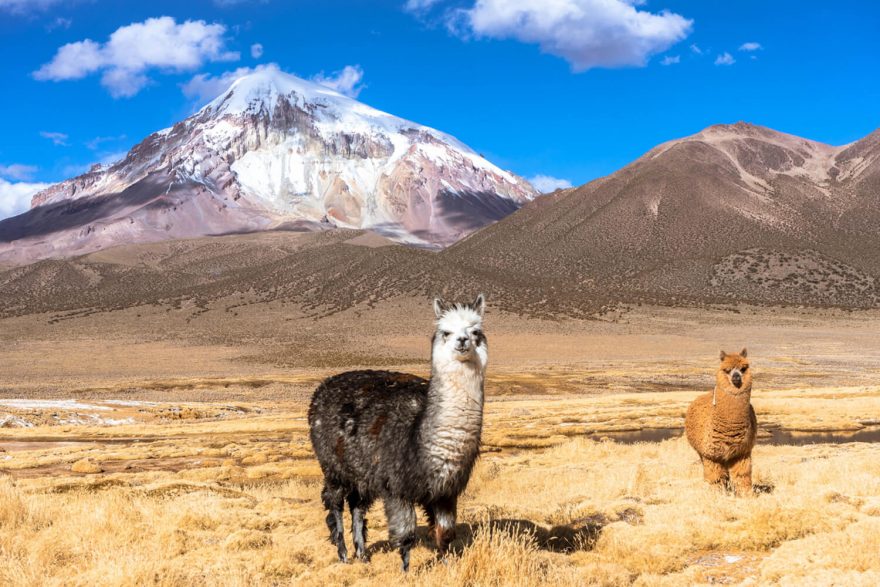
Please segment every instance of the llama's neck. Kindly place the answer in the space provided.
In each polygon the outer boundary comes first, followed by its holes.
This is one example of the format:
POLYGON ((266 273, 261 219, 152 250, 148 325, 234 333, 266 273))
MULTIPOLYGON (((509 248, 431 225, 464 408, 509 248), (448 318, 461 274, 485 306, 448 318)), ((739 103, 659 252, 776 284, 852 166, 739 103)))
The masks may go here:
POLYGON ((468 475, 479 450, 483 413, 483 386, 485 365, 478 362, 463 362, 453 359, 432 361, 432 372, 426 409, 419 430, 421 456, 428 469, 427 473, 440 494, 449 486, 457 484, 463 472, 468 475))
POLYGON ((750 406, 751 384, 749 383, 738 389, 728 382, 726 377, 719 377, 716 382, 716 387, 714 393, 716 406, 722 408, 721 410, 716 410, 716 415, 722 414, 726 417, 748 417, 750 406))

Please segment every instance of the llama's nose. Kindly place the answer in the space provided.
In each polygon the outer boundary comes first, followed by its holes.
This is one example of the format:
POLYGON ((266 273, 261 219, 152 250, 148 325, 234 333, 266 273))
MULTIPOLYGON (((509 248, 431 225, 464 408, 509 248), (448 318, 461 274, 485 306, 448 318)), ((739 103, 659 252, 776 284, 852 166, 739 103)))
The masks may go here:
POLYGON ((466 336, 462 336, 457 338, 458 346, 461 348, 467 348, 469 342, 469 338, 466 336))
POLYGON ((742 382, 742 377, 740 372, 736 371, 731 375, 731 380, 734 386, 738 388, 741 386, 742 382))

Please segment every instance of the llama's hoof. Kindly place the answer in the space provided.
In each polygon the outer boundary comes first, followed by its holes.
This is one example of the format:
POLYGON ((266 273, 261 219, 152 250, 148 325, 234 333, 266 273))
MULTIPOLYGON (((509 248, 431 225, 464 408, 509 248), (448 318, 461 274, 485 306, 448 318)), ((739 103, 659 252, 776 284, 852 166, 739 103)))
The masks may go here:
POLYGON ((355 559, 363 563, 369 563, 370 561, 370 557, 368 553, 364 552, 356 552, 355 555, 355 559))

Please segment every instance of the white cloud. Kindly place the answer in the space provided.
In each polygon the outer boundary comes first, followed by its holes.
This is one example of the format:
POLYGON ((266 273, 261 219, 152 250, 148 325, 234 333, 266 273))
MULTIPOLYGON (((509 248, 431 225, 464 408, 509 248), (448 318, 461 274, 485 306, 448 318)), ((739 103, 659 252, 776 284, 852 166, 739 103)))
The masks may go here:
POLYGON ((661 65, 667 66, 680 63, 680 56, 676 55, 677 56, 666 56, 660 61, 661 65))
POLYGON ((727 52, 725 52, 720 55, 718 55, 714 62, 715 65, 732 65, 736 62, 732 55, 727 52))
POLYGON ((171 17, 159 17, 121 27, 111 34, 106 43, 100 43, 87 39, 60 47, 52 60, 33 73, 36 79, 54 81, 80 79, 92 73, 102 72, 101 82, 114 97, 129 97, 135 95, 150 82, 147 72, 152 69, 177 72, 194 70, 208 62, 237 60, 241 55, 226 49, 224 35, 227 29, 224 25, 189 20, 179 24, 171 17))
MULTIPOLYGON (((204 73, 198 74, 181 86, 182 91, 186 97, 193 99, 197 104, 203 104, 212 100, 224 92, 238 79, 250 74, 266 70, 280 71, 280 67, 275 63, 270 63, 253 67, 241 67, 232 71, 228 71, 216 76, 204 73)), ((322 72, 311 78, 314 82, 318 83, 355 98, 364 87, 360 84, 364 74, 359 65, 346 67, 330 76, 325 76, 322 72)))
POLYGON ((691 44, 690 46, 690 50, 694 53, 698 55, 702 55, 703 51, 699 46, 695 44, 691 44))
POLYGON ((32 196, 38 192, 50 186, 52 184, 43 183, 9 182, 0 177, 0 220, 23 213, 29 209, 32 196))
POLYGON ((568 179, 557 178, 550 176, 540 174, 527 179, 540 193, 549 193, 557 189, 564 189, 572 187, 572 183, 568 179))
POLYGON ((314 76, 312 80, 322 85, 326 86, 352 98, 356 98, 364 87, 362 81, 364 74, 363 69, 358 65, 346 65, 343 69, 328 76, 321 72, 314 76))
POLYGON ((59 146, 67 146, 68 135, 64 133, 58 132, 52 132, 42 131, 39 133, 41 137, 51 140, 54 145, 59 146))
POLYGON ((264 51, 263 45, 259 43, 251 44, 250 51, 251 56, 255 59, 259 59, 263 55, 264 51))
POLYGON ((407 0, 404 6, 405 11, 417 13, 424 12, 428 10, 443 0, 407 0))
POLYGON ((13 164, 9 165, 0 165, 0 176, 15 180, 30 180, 39 168, 29 165, 17 164, 13 164))
POLYGON ((274 63, 267 65, 260 65, 254 68, 246 67, 240 67, 233 71, 229 71, 216 76, 204 73, 195 75, 191 80, 180 86, 185 96, 192 99, 199 103, 206 103, 215 98, 225 91, 233 82, 242 77, 258 71, 273 67, 278 68, 274 63))
POLYGON ((539 45, 541 51, 567 59, 574 71, 583 71, 597 67, 644 66, 651 55, 664 51, 690 34, 693 21, 668 11, 654 13, 637 9, 643 2, 636 0, 555 0, 538 3, 531 0, 477 0, 472 8, 453 10, 448 13, 448 23, 451 29, 460 34, 499 39, 511 39, 539 45))
POLYGON ((740 51, 744 51, 749 52, 757 51, 763 49, 762 44, 755 42, 747 42, 742 44, 739 48, 740 51))
POLYGON ((85 142, 85 146, 91 150, 95 150, 103 143, 120 141, 126 139, 126 135, 124 134, 117 136, 99 136, 85 142))
POLYGON ((73 22, 72 19, 60 17, 56 17, 53 21, 44 26, 47 32, 51 32, 57 29, 69 29, 73 22))
POLYGON ((0 11, 6 11, 15 14, 25 14, 45 10, 52 6, 61 2, 61 0, 0 0, 0 11))
POLYGON ((266 4, 269 0, 214 0, 214 4, 222 8, 231 7, 250 2, 255 3, 266 4))

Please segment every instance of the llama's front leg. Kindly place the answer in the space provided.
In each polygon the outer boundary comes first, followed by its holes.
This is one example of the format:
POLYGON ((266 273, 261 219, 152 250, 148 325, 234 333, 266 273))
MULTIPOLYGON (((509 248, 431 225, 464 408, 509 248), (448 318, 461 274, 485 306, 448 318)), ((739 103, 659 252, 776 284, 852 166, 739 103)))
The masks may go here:
POLYGON ((398 498, 388 497, 384 502, 386 515, 388 522, 390 542, 394 548, 398 548, 402 559, 402 567, 404 572, 408 571, 410 560, 410 551, 415 542, 416 516, 414 505, 410 502, 398 498))
POLYGON ((728 470, 721 464, 706 458, 701 458, 704 470, 704 479, 711 484, 715 485, 718 484, 725 485, 728 480, 728 470))
POLYGON ((745 496, 753 493, 752 480, 752 469, 751 458, 750 455, 732 463, 729 468, 732 479, 732 484, 737 496, 745 496))
POLYGON ((325 507, 328 511, 326 522, 330 532, 330 540, 337 548, 339 560, 343 562, 347 562, 347 552, 344 535, 343 512, 345 491, 341 487, 335 486, 330 486, 325 480, 325 485, 322 491, 322 500, 325 507))
POLYGON ((439 500, 431 505, 432 515, 430 517, 431 525, 430 532, 436 543, 440 557, 445 557, 449 545, 455 537, 456 512, 457 508, 457 498, 453 497, 439 500))
POLYGON ((352 535, 355 548, 355 557, 367 563, 368 559, 366 551, 367 529, 367 520, 365 516, 371 504, 371 500, 363 498, 357 491, 353 491, 348 497, 348 501, 352 519, 352 535))

